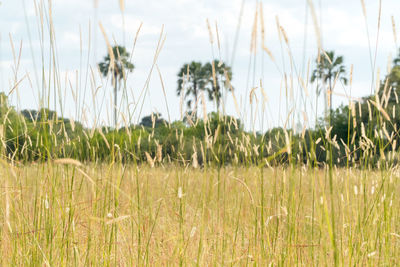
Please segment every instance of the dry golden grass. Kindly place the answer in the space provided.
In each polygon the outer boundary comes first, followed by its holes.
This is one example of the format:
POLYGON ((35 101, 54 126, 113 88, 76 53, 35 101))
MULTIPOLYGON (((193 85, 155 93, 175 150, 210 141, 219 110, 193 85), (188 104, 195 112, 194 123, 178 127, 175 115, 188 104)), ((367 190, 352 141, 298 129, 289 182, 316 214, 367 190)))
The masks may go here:
MULTIPOLYGON (((1 265, 64 266, 173 266, 177 265, 218 266, 236 265, 277 266, 297 265, 310 266, 348 265, 353 266, 392 266, 400 262, 400 222, 399 209, 400 173, 390 164, 398 159, 397 144, 393 132, 389 133, 386 127, 395 121, 395 106, 391 118, 386 110, 389 93, 387 81, 383 91, 384 98, 367 101, 369 117, 372 122, 373 109, 380 115, 376 125, 383 130, 375 133, 357 120, 357 101, 359 117, 363 117, 361 102, 346 94, 349 101, 349 122, 353 120, 354 135, 349 134, 347 143, 341 140, 347 158, 354 163, 355 152, 361 150, 360 164, 349 164, 343 169, 338 169, 328 159, 333 147, 339 148, 339 140, 331 136, 332 127, 326 127, 322 137, 308 140, 327 152, 325 168, 313 168, 316 158, 314 146, 307 156, 307 167, 301 165, 301 153, 295 154, 292 145, 294 137, 290 131, 290 125, 294 126, 299 110, 295 109, 298 101, 293 92, 293 82, 298 80, 310 104, 314 103, 313 89, 309 82, 310 60, 305 77, 279 66, 265 39, 264 9, 258 0, 251 35, 248 76, 259 72, 256 63, 265 51, 282 76, 280 102, 286 104, 286 114, 281 114, 280 104, 277 112, 284 125, 284 137, 274 136, 275 140, 284 138, 284 146, 267 158, 263 157, 263 149, 272 150, 272 143, 252 144, 249 134, 231 138, 230 130, 226 134, 235 150, 245 155, 240 161, 235 153, 233 162, 238 166, 215 167, 221 164, 213 149, 222 133, 220 123, 213 134, 207 127, 207 105, 203 91, 195 102, 194 115, 201 100, 205 138, 193 139, 193 144, 200 143, 200 149, 194 145, 190 160, 185 160, 179 150, 183 148, 184 136, 176 130, 176 139, 179 143, 176 161, 187 165, 165 165, 163 154, 168 148, 154 138, 155 118, 149 140, 156 144, 156 154, 143 150, 148 165, 124 165, 122 156, 116 157, 119 145, 108 140, 95 119, 90 133, 98 131, 107 150, 102 151, 91 144, 87 132, 83 131, 84 140, 70 141, 68 135, 62 142, 86 142, 93 153, 89 160, 93 163, 83 164, 75 159, 55 159, 45 163, 14 166, 15 154, 6 156, 5 129, 14 130, 7 122, 11 107, 7 107, 0 129, 0 154, 4 160, 0 160, 0 211, 1 265), (367 162, 375 160, 371 152, 374 147, 373 137, 393 143, 388 158, 382 151, 376 170, 370 170, 367 162), (274 158, 284 153, 288 155, 288 165, 294 166, 293 160, 297 158, 298 167, 288 168, 267 168, 274 158), (96 151, 103 153, 109 152, 111 157, 97 164, 96 151), (204 163, 200 159, 207 159, 205 150, 210 150, 216 158, 204 163), (251 165, 253 156, 261 159, 258 166, 251 165), (361 127, 361 138, 356 134, 357 122, 361 127)), ((255 81, 245 90, 244 109, 225 69, 226 86, 223 97, 230 91, 238 117, 244 119, 250 113, 250 121, 245 121, 254 131, 258 122, 264 123, 265 107, 269 102, 263 86, 268 80, 255 81)), ((157 70, 165 100, 166 96, 163 80, 157 61, 167 38, 162 26, 150 70, 136 101, 130 104, 126 94, 122 100, 127 102, 127 110, 119 108, 122 121, 129 135, 128 127, 134 123, 128 114, 141 115, 153 71, 157 70)), ((54 65, 58 66, 51 1, 36 0, 39 36, 50 43, 50 55, 54 54, 54 65)), ((376 65, 381 18, 381 1, 379 1, 377 34, 375 48, 369 33, 366 4, 360 0, 365 21, 372 74, 377 72, 377 78, 371 83, 371 92, 380 90, 379 72, 376 65)), ((212 80, 215 88, 222 75, 216 72, 214 60, 219 59, 218 68, 222 64, 220 36, 216 22, 214 30, 207 18, 206 25, 210 39, 212 59, 212 80), (214 56, 214 43, 218 45, 218 57, 214 56)), ((324 54, 331 63, 322 44, 321 20, 312 0, 307 0, 310 11, 318 49, 318 64, 324 54)), ((9 89, 9 95, 17 93, 23 79, 31 80, 29 74, 21 75, 19 65, 22 47, 17 54, 10 34, 10 39, 14 60, 15 82, 9 89)), ((276 21, 282 56, 287 53, 291 67, 297 65, 289 43, 290 37, 276 16, 276 21)), ((98 89, 107 87, 110 76, 99 84, 95 77, 97 65, 76 73, 92 81, 92 98, 95 108, 98 89)), ((58 86, 39 89, 40 108, 50 107, 49 97, 57 95, 61 104, 66 96, 58 86)), ((75 87, 70 85, 76 113, 83 120, 85 101, 79 97, 84 89, 78 83, 75 87)), ((112 52, 112 43, 100 21, 99 26, 107 46, 111 67, 117 58, 112 52)), ((245 2, 243 0, 233 45, 232 64, 236 53, 245 2)), ((305 140, 305 130, 311 126, 306 110, 302 110, 305 119, 300 139, 305 140)), ((26 139, 22 149, 34 149, 24 120, 24 134, 29 137, 29 147, 26 139)), ((119 0, 123 28, 125 28, 125 1, 119 0)), ((48 137, 46 130, 40 138, 58 140, 50 128, 48 137)), ((141 23, 134 39, 130 61, 133 56, 141 27, 141 23)), ((49 77, 58 77, 59 70, 50 66, 49 77)), ((183 120, 184 95, 182 91, 180 102, 180 115, 183 120)), ((43 76, 37 84, 51 84, 51 78, 43 76)), ((325 88, 330 95, 340 77, 336 75, 332 88, 325 88)), ((397 44, 395 20, 391 18, 395 43, 397 44)), ((42 58, 46 58, 44 40, 40 43, 42 58)), ((35 158, 44 161, 51 157, 46 153, 35 158)), ((353 65, 350 71, 350 90, 353 82, 353 65)), ((123 72, 123 84, 126 91, 127 75, 123 72)), ((141 139, 140 135, 136 143, 140 153, 141 139)), ((197 123, 192 121, 196 116, 187 118, 190 125, 197 123)), ((80 57, 84 56, 81 37, 80 57)), ((166 100, 166 108, 170 122, 170 111, 166 100)), ((46 151, 54 148, 41 144, 46 151)), ((47 69, 44 59, 40 68, 47 69)), ((223 156, 231 155, 232 151, 225 151, 223 156)), ((117 110, 112 104, 108 111, 117 110)), ((64 110, 62 104, 54 109, 64 110)), ((387 149, 380 143, 380 151, 387 149)), ((74 132, 74 119, 70 120, 74 132)), ((99 1, 93 1, 96 9, 99 1)))
POLYGON ((330 234, 334 233, 338 250, 339 262, 344 265, 393 265, 399 261, 400 237, 399 198, 399 177, 397 173, 349 170, 333 170, 334 191, 332 200, 328 193, 327 170, 291 169, 270 169, 233 167, 196 169, 171 166, 154 168, 117 165, 92 165, 83 167, 51 163, 13 168, 5 165, 0 174, 4 179, 0 207, 2 222, 2 265, 108 265, 119 266, 148 265, 152 266, 179 265, 262 265, 333 265, 333 252, 330 234), (336 225, 332 227, 328 208, 334 203, 336 225))

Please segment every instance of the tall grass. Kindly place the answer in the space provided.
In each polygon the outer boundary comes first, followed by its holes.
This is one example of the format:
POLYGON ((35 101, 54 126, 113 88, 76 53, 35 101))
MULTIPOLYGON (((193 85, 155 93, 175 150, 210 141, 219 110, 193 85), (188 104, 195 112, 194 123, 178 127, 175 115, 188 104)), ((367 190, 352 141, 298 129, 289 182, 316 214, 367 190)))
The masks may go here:
MULTIPOLYGON (((203 116, 188 117, 188 125, 168 123, 164 129, 168 135, 158 135, 153 116, 153 128, 141 129, 133 118, 142 112, 153 71, 157 69, 164 95, 165 91, 157 60, 165 41, 165 33, 161 31, 149 75, 136 101, 131 103, 127 91, 128 72, 122 78, 123 98, 119 107, 108 106, 108 111, 119 110, 117 130, 99 123, 102 111, 107 108, 104 98, 98 101, 99 87, 112 86, 111 77, 102 78, 96 66, 89 65, 90 51, 84 57, 81 43, 81 64, 76 85, 69 84, 74 101, 77 121, 64 119, 49 110, 52 103, 56 111, 64 117, 66 95, 61 80, 51 2, 34 0, 41 48, 40 64, 33 57, 34 65, 40 65, 31 87, 37 89, 40 97, 39 112, 29 120, 7 103, 6 94, 1 94, 0 105, 1 175, 2 179, 0 205, 1 227, 1 265, 76 265, 134 266, 195 265, 258 265, 262 266, 289 265, 396 265, 400 260, 400 218, 396 212, 399 208, 400 172, 397 166, 395 109, 391 118, 388 114, 386 102, 391 93, 384 88, 383 98, 379 98, 380 83, 371 82, 376 97, 368 102, 368 116, 377 122, 367 128, 359 122, 364 115, 349 98, 347 140, 337 140, 331 127, 311 129, 312 125, 305 124, 301 134, 294 131, 299 104, 290 81, 298 80, 300 89, 310 93, 309 76, 302 77, 296 67, 289 37, 277 18, 277 26, 282 48, 282 57, 288 56, 290 63, 288 72, 283 65, 281 95, 287 105, 281 132, 256 133, 257 121, 263 129, 268 103, 262 80, 258 83, 255 78, 258 57, 257 44, 261 36, 262 53, 266 53, 274 64, 278 65, 265 43, 262 5, 258 3, 254 18, 248 73, 249 86, 245 105, 241 111, 229 78, 222 94, 222 108, 208 117, 203 94, 196 103, 203 105, 203 116), (239 117, 252 132, 241 130, 240 121, 226 115, 225 108, 231 96, 239 117), (88 114, 84 107, 88 88, 92 91, 93 114, 88 114), (90 86, 82 87, 82 80, 89 81, 90 86)), ((213 83, 223 80, 215 70, 214 45, 217 45, 219 61, 221 50, 217 23, 214 31, 207 19, 211 45, 213 83)), ((12 95, 18 93, 21 81, 32 77, 20 76, 20 55, 11 38, 14 61, 14 82, 7 94, 12 95)), ((321 42, 320 27, 312 1, 308 1, 318 42, 318 55, 325 54, 321 42)), ((317 99, 301 99, 318 113, 317 99)), ((112 45, 105 29, 101 26, 108 50, 112 45)), ((371 53, 371 64, 374 77, 376 56, 371 53)), ((134 51, 140 31, 140 27, 131 52, 134 60, 134 51)), ((120 0, 121 15, 125 14, 124 1, 120 0)), ((237 28, 239 34, 241 16, 237 28)))
POLYGON ((9 198, 2 198, 2 212, 8 207, 2 231, 2 264, 28 265, 200 265, 219 264, 224 265, 267 264, 278 265, 331 265, 336 254, 338 265, 394 265, 398 261, 399 217, 396 211, 400 203, 396 193, 399 189, 398 174, 386 171, 335 170, 332 177, 334 190, 332 194, 327 192, 329 181, 324 170, 268 168, 261 170, 257 168, 230 168, 201 170, 185 169, 174 166, 155 168, 127 166, 89 165, 83 166, 64 163, 49 163, 37 166, 9 167, 2 174, 8 185, 4 190, 9 198), (226 189, 224 196, 218 196, 218 178, 226 189), (336 203, 336 214, 329 213, 330 202, 336 203), (260 191, 261 181, 253 178, 264 175, 264 189, 260 191), (332 244, 332 230, 335 234, 336 252, 332 244), (335 225, 330 225, 331 216, 335 217, 335 225))

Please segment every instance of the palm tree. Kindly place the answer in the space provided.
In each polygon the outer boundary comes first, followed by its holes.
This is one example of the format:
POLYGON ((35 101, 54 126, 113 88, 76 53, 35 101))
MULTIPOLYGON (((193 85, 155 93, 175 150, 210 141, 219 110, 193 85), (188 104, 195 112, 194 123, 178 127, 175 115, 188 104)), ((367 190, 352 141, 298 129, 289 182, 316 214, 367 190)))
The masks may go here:
POLYGON ((178 74, 178 84, 177 93, 180 97, 183 93, 185 99, 188 98, 187 102, 187 106, 190 114, 191 111, 196 117, 195 113, 196 105, 200 91, 205 91, 208 79, 202 63, 193 61, 189 64, 184 64, 180 70, 178 74), (195 102, 195 106, 192 109, 192 103, 195 102))
POLYGON ((386 93, 386 90, 390 90, 388 102, 393 104, 398 102, 398 97, 400 94, 400 51, 399 49, 399 53, 397 56, 393 61, 393 65, 390 71, 387 75, 385 79, 381 82, 380 89, 378 94, 380 99, 381 99, 385 98, 384 93, 386 93))
POLYGON ((231 80, 232 78, 232 73, 231 68, 224 63, 220 63, 216 60, 212 63, 208 63, 204 65, 205 72, 208 78, 207 88, 208 94, 210 100, 215 102, 217 106, 218 111, 220 106, 222 95, 222 88, 231 89, 228 84, 228 79, 231 80), (215 73, 215 82, 214 80, 212 68, 214 63, 215 73))
MULTIPOLYGON (((346 72, 345 68, 343 64, 343 56, 336 56, 334 51, 329 51, 324 54, 318 59, 316 60, 317 66, 313 72, 311 78, 311 83, 321 80, 323 84, 323 89, 325 89, 325 117, 327 117, 326 106, 326 98, 327 90, 326 85, 328 85, 329 93, 330 100, 329 107, 330 112, 329 119, 330 120, 332 116, 332 99, 333 89, 332 84, 336 77, 342 81, 346 86, 347 82, 347 78, 343 77, 346 72)), ((319 91, 317 86, 317 95, 319 95, 319 91)))
POLYGON ((113 46, 112 49, 113 57, 108 52, 108 55, 104 57, 103 61, 98 64, 100 71, 105 78, 110 72, 112 75, 112 79, 114 87, 114 126, 117 127, 117 93, 119 81, 121 81, 125 76, 126 71, 132 72, 135 66, 129 61, 130 57, 130 53, 126 49, 125 47, 121 46, 113 46), (110 58, 114 58, 113 64, 111 59, 110 58))

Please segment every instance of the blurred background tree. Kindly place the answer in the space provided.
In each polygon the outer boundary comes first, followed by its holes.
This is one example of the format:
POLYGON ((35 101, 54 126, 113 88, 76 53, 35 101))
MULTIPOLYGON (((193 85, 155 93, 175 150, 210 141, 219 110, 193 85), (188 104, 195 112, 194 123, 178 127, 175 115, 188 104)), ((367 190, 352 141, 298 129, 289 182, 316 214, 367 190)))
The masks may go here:
POLYGON ((126 79, 126 72, 133 72, 134 66, 130 61, 130 54, 125 47, 121 46, 113 46, 112 49, 112 55, 108 54, 108 55, 104 57, 103 61, 98 64, 101 73, 105 78, 110 72, 112 75, 112 80, 114 87, 114 126, 117 127, 117 119, 118 109, 117 94, 119 82, 123 79, 126 79))

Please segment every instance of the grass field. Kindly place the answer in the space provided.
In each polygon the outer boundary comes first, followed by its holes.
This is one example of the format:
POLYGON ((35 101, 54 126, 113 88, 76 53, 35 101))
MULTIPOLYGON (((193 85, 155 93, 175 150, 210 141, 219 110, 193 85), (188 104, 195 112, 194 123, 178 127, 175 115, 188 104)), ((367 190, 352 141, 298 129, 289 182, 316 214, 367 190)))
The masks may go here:
POLYGON ((1 175, 4 179, 1 190, 1 214, 3 218, 1 232, 1 265, 88 266, 92 265, 119 266, 149 265, 154 266, 198 265, 203 266, 256 265, 260 266, 293 265, 313 266, 339 265, 362 266, 393 266, 400 261, 400 233, 399 198, 397 193, 400 189, 399 174, 394 171, 365 171, 349 169, 332 170, 333 189, 330 193, 328 182, 329 171, 324 169, 288 168, 265 169, 254 167, 247 168, 235 167, 194 169, 190 167, 161 166, 152 168, 146 166, 100 165, 84 166, 75 161, 61 160, 54 163, 16 167, 4 164, 1 175))
MULTIPOLYGON (((1 88, 0 101, 0 266, 395 266, 400 264, 400 177, 398 144, 400 140, 398 98, 400 91, 400 54, 394 61, 394 72, 388 66, 388 75, 380 81, 380 71, 376 64, 381 16, 381 7, 377 10, 378 26, 375 47, 370 36, 365 3, 361 1, 366 26, 372 77, 371 85, 367 89, 375 94, 359 100, 352 96, 353 65, 345 72, 342 58, 337 65, 340 71, 333 75, 331 58, 322 46, 319 19, 312 0, 306 1, 318 45, 314 58, 308 59, 308 69, 301 69, 295 59, 286 31, 276 18, 282 58, 282 70, 266 45, 265 38, 262 1, 256 1, 252 31, 247 74, 247 89, 231 86, 228 68, 218 71, 225 63, 225 59, 217 59, 221 54, 218 25, 207 22, 212 58, 208 66, 207 82, 214 90, 214 113, 207 112, 206 91, 193 93, 194 107, 185 111, 185 83, 189 81, 189 64, 180 77, 181 95, 174 103, 167 103, 167 93, 176 95, 176 88, 165 88, 157 60, 165 41, 165 33, 162 27, 148 77, 140 88, 133 89, 126 84, 133 64, 126 71, 122 63, 135 62, 134 52, 142 24, 137 31, 130 53, 114 53, 116 42, 97 19, 94 27, 103 35, 108 51, 102 72, 97 58, 93 58, 96 36, 88 36, 88 51, 80 27, 80 64, 70 77, 60 69, 51 0, 33 0, 38 38, 26 37, 29 47, 24 49, 9 36, 13 59, 12 72, 8 88, 1 88), (157 122, 158 116, 141 114, 152 89, 152 96, 164 97, 169 118, 169 107, 180 110, 180 120, 157 122), (37 93, 39 107, 32 113, 19 105, 19 96, 29 89, 37 93), (339 84, 350 92, 342 109, 331 110, 333 89, 339 84), (264 62, 268 55, 268 64, 274 64, 282 75, 280 86, 274 87, 271 81, 264 80, 264 62), (35 39, 40 50, 30 61, 22 57, 22 52, 35 45, 35 39), (268 113, 279 114, 278 127, 267 131, 268 113), (280 91, 279 101, 273 98, 271 108, 263 83, 271 90, 280 91), (32 64, 37 68, 26 74, 19 62, 32 64), (236 107, 238 119, 226 113, 225 106, 236 107), (160 84, 150 89, 150 77, 159 76, 160 84), (103 118, 106 113, 114 116, 114 126, 103 118), (325 102, 324 114, 318 108, 318 102, 325 102), (139 124, 139 118, 147 118, 148 125, 139 124), (66 110, 73 111, 75 117, 67 118, 66 110), (66 101, 70 89, 73 99, 66 101), (121 91, 121 100, 117 98, 118 87, 121 91), (331 67, 328 75, 322 73, 331 67)), ((124 0, 119 0, 122 19, 124 25, 124 0)), ((392 16, 393 33, 397 48, 396 27, 392 16)), ((36 27, 26 19, 28 33, 36 27)), ((234 39, 232 52, 236 53, 237 34, 234 39)), ((241 14, 238 18, 237 35, 242 23, 241 14)))

